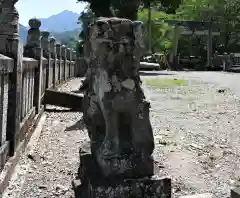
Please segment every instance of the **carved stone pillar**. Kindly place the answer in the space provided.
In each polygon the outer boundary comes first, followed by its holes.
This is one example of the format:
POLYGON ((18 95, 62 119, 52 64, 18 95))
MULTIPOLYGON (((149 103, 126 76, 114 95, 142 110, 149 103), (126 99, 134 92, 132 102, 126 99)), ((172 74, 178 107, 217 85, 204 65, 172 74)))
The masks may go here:
POLYGON ((52 60, 51 64, 51 68, 53 68, 49 70, 51 71, 50 73, 51 77, 49 78, 51 79, 49 83, 50 83, 50 87, 52 84, 54 89, 55 87, 55 81, 56 83, 55 75, 57 64, 56 46, 56 40, 53 36, 49 38, 50 46, 50 50, 51 62, 52 60))
POLYGON ((38 60, 38 66, 35 71, 34 88, 34 105, 36 108, 36 112, 39 113, 42 107, 41 102, 42 88, 41 90, 42 78, 42 64, 43 50, 41 47, 41 34, 40 30, 41 22, 40 20, 36 18, 33 18, 29 20, 29 23, 30 29, 28 30, 27 43, 24 49, 24 56, 33 58, 37 60, 38 60))
POLYGON ((6 138, 9 143, 9 153, 11 156, 14 155, 15 149, 18 144, 20 133, 20 123, 21 105, 22 71, 23 45, 19 41, 19 26, 18 22, 19 18, 19 15, 15 7, 16 0, 0 0, 0 53, 13 59, 14 61, 14 65, 12 74, 9 77, 7 76, 4 77, 9 78, 9 84, 8 101, 7 124, 7 136, 6 138))
POLYGON ((60 43, 56 43, 56 48, 57 58, 60 59, 61 59, 61 44, 60 43))
POLYGON ((72 52, 71 54, 72 50, 71 48, 67 48, 67 57, 68 63, 65 73, 66 71, 65 76, 66 74, 66 78, 69 78, 70 74, 70 70, 72 58, 72 52))
POLYGON ((74 56, 73 58, 74 54, 73 49, 70 50, 70 55, 71 61, 69 67, 69 77, 72 77, 72 69, 74 62, 74 56))
POLYGON ((56 41, 55 37, 51 36, 49 39, 50 45, 51 59, 52 57, 53 59, 56 58, 56 41))
POLYGON ((76 68, 77 54, 75 50, 73 50, 72 53, 72 61, 74 61, 72 64, 72 66, 71 77, 75 77, 76 72, 76 68))
POLYGON ((67 47, 64 45, 62 45, 61 56, 63 61, 62 66, 60 71, 61 75, 61 80, 65 80, 66 78, 65 77, 66 63, 66 53, 67 47))
POLYGON ((16 4, 17 0, 1 0, 0 3, 0 20, 1 18, 0 25, 0 53, 4 54, 8 53, 8 50, 10 50, 8 46, 8 41, 6 40, 13 39, 19 39, 19 26, 18 22, 19 18, 19 15, 15 7, 15 2, 16 4))
POLYGON ((57 62, 56 70, 55 75, 56 83, 57 85, 60 81, 60 70, 62 62, 61 49, 61 44, 59 43, 57 43, 56 46, 57 62))
POLYGON ((28 31, 27 42, 26 46, 24 48, 24 56, 28 57, 35 58, 36 54, 36 53, 35 49, 40 48, 41 48, 41 34, 40 29, 39 29, 41 25, 41 21, 40 20, 36 18, 33 18, 29 20, 29 24, 30 28, 28 31))
POLYGON ((41 39, 41 46, 43 49, 43 56, 46 58, 50 57, 49 56, 50 47, 49 38, 50 33, 47 31, 42 31, 41 34, 42 38, 41 39))
POLYGON ((50 46, 49 37, 50 33, 47 31, 42 31, 41 34, 41 45, 43 52, 43 57, 47 59, 47 63, 48 64, 44 65, 43 76, 46 77, 42 79, 45 81, 45 88, 43 89, 47 89, 49 86, 49 73, 51 61, 50 54, 50 46))

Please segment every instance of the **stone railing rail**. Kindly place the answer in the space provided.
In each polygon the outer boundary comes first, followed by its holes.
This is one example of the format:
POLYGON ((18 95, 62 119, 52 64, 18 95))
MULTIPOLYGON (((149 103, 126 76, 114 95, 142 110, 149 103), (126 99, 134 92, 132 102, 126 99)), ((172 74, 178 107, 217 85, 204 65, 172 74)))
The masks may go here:
POLYGON ((213 66, 218 67, 222 67, 224 71, 229 71, 233 66, 238 64, 238 65, 240 64, 239 60, 240 56, 235 56, 235 54, 233 53, 229 53, 229 54, 226 53, 222 54, 218 54, 216 51, 213 56, 213 66))
POLYGON ((230 54, 233 66, 235 66, 239 67, 240 65, 240 53, 232 53, 230 54))
POLYGON ((0 174, 8 158, 16 155, 16 151, 21 144, 26 144, 27 138, 31 133, 45 107, 42 102, 46 89, 53 89, 67 80, 77 75, 80 65, 75 51, 67 47, 56 42, 54 37, 49 37, 49 32, 45 31, 40 32, 41 21, 35 18, 29 20, 30 29, 28 30, 27 43, 25 46, 19 41, 18 28, 18 13, 14 7, 15 1, 7 1, 0 2, 0 25, 0 91, 0 104, 0 174))

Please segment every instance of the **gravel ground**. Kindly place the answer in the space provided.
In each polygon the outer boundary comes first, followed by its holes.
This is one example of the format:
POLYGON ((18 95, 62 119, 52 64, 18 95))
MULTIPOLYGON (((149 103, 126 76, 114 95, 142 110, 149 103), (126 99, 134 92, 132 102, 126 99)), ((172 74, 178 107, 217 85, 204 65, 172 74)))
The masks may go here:
MULTIPOLYGON (((212 192, 216 198, 224 198, 229 196, 230 188, 236 185, 240 182, 240 159, 239 155, 240 147, 239 143, 240 137, 239 133, 240 125, 239 119, 240 113, 239 98, 226 88, 223 92, 219 92, 219 87, 214 85, 202 82, 201 79, 188 77, 187 85, 162 89, 158 89, 147 85, 143 85, 147 97, 151 103, 151 120, 154 132, 156 143, 154 154, 155 161, 160 164, 160 170, 157 174, 172 177, 174 197, 179 197, 180 195, 212 192)), ((15 197, 24 198, 38 198, 60 197, 69 198, 75 196, 71 187, 71 183, 76 174, 79 163, 79 159, 78 150, 82 142, 87 140, 87 134, 79 121, 82 115, 81 113, 71 112, 47 112, 47 118, 40 138, 37 145, 33 159, 29 159, 25 154, 19 162, 20 171, 16 170, 16 174, 7 190, 4 198, 11 198, 15 197), (25 178, 25 184, 21 183, 25 178)), ((71 91, 79 87, 80 79, 74 79, 61 87, 61 90, 71 91)), ((158 78, 177 78, 177 76, 161 76, 158 78)))
MULTIPOLYGON (((181 195, 212 192, 216 198, 224 198, 229 197, 231 187, 238 185, 240 178, 239 142, 240 112, 239 98, 228 89, 221 89, 213 84, 203 83, 201 79, 188 77, 186 81, 188 85, 166 89, 155 89, 149 86, 144 86, 146 95, 151 103, 151 119, 156 142, 156 147, 154 153, 155 160, 164 164, 165 167, 158 173, 161 175, 168 175, 173 179, 174 193, 174 197, 178 197, 181 195)), ((168 78, 175 78, 178 76, 172 76, 168 78)))
MULTIPOLYGON (((82 113, 74 112, 63 112, 67 109, 51 106, 47 106, 48 109, 55 110, 55 112, 46 112, 47 118, 34 153, 30 159, 27 155, 23 156, 19 162, 20 168, 16 172, 17 177, 13 178, 11 183, 4 196, 4 198, 50 198, 54 197, 67 198, 74 197, 74 193, 71 182, 75 177, 79 163, 79 148, 82 142, 86 141, 87 133, 79 121, 81 119, 82 113), (25 185, 22 184, 25 178, 25 185), (28 173, 26 175, 26 168, 28 173)), ((66 91, 71 91, 79 88, 80 79, 74 79, 63 85, 59 90, 66 91)))

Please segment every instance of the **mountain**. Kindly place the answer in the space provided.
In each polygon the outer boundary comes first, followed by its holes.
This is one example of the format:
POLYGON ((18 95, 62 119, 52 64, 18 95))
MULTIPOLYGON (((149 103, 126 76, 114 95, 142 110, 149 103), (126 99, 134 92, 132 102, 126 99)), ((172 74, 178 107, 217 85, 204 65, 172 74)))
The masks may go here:
POLYGON ((70 39, 71 38, 78 39, 81 29, 79 28, 76 29, 71 31, 67 31, 59 33, 60 32, 54 32, 50 33, 50 36, 54 36, 58 42, 62 42, 70 39))
MULTIPOLYGON (((58 42, 59 41, 65 43, 71 38, 73 38, 77 39, 79 34, 81 30, 81 28, 80 24, 77 24, 79 14, 69 11, 66 10, 56 15, 50 16, 49 18, 41 19, 40 19, 42 24, 41 25, 40 29, 42 30, 46 30, 50 32, 50 35, 54 36, 58 42)), ((26 27, 21 24, 19 25, 20 37, 20 38, 25 45, 27 38, 27 32, 29 28, 30 27, 26 27)))
POLYGON ((19 24, 19 29, 20 39, 25 45, 27 38, 28 30, 29 29, 21 24, 19 24))
POLYGON ((62 12, 61 13, 51 16, 48 18, 46 18, 40 19, 42 24, 40 28, 42 29, 40 30, 46 30, 50 32, 58 32, 71 31, 76 29, 79 28, 79 24, 77 24, 78 20, 79 14, 75 13, 71 11, 66 10, 62 12))
MULTIPOLYGON (((78 39, 81 29, 82 28, 78 28, 71 31, 57 32, 50 32, 50 36, 54 36, 56 38, 56 42, 59 42, 63 44, 68 45, 68 47, 74 47, 74 45, 78 39)), ((20 24, 19 28, 20 40, 24 43, 22 44, 26 44, 28 31, 28 28, 20 24)))
POLYGON ((60 43, 65 45, 71 48, 75 48, 77 42, 76 42, 79 38, 79 33, 80 35, 81 28, 77 28, 77 29, 71 31, 67 31, 59 33, 60 32, 55 33, 57 32, 53 32, 49 35, 55 37, 57 42, 61 42, 60 43))

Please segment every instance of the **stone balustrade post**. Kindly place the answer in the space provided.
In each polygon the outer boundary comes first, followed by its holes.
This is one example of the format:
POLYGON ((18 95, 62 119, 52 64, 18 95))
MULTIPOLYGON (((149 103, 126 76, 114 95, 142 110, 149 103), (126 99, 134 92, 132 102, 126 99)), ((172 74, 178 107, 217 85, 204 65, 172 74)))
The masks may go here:
POLYGON ((226 71, 230 71, 229 70, 231 66, 231 58, 230 54, 228 54, 226 62, 226 71))
POLYGON ((56 51, 57 57, 58 61, 57 59, 58 65, 57 63, 56 71, 55 75, 56 83, 59 83, 60 81, 60 70, 62 62, 61 51, 61 45, 62 44, 58 43, 56 45, 56 51))
POLYGON ((51 75, 52 75, 52 80, 53 88, 57 87, 56 86, 56 73, 57 61, 56 46, 56 39, 54 37, 50 37, 49 42, 50 40, 50 48, 51 60, 53 61, 52 63, 52 67, 53 67, 51 75))
POLYGON ((71 62, 70 60, 69 69, 69 78, 72 77, 72 72, 73 58, 73 49, 70 49, 69 55, 71 62))
POLYGON ((24 50, 24 56, 33 58, 37 60, 38 62, 38 66, 35 71, 34 86, 34 105, 36 108, 36 113, 40 113, 41 107, 41 96, 42 72, 42 64, 43 50, 41 47, 41 34, 40 30, 41 22, 40 20, 36 18, 33 18, 29 20, 29 23, 30 29, 28 30, 27 43, 24 50))
POLYGON ((41 46, 43 50, 43 57, 48 58, 50 55, 50 44, 49 37, 50 33, 47 31, 42 31, 41 34, 41 46))
POLYGON ((56 43, 56 50, 57 58, 60 59, 61 59, 61 44, 60 43, 56 43))
POLYGON ((66 55, 67 47, 64 45, 62 45, 61 56, 63 61, 62 65, 63 64, 61 69, 61 73, 63 77, 62 81, 63 80, 66 80, 65 72, 66 70, 66 63, 67 65, 66 59, 66 55))
POLYGON ((73 56, 72 57, 75 62, 76 59, 76 52, 77 51, 73 50, 73 56))
POLYGON ((225 52, 224 51, 223 58, 223 71, 227 71, 227 66, 228 54, 225 52))
POLYGON ((51 34, 47 31, 42 31, 41 34, 41 46, 43 50, 43 57, 47 59, 46 72, 46 79, 45 88, 46 90, 49 86, 49 73, 51 61, 50 48, 49 35, 51 34))
POLYGON ((65 75, 66 75, 67 78, 69 78, 70 74, 71 60, 71 48, 67 48, 67 54, 66 54, 68 62, 65 75))
MULTIPOLYGON (((6 86, 8 86, 9 91, 6 95, 8 98, 7 111, 6 142, 5 147, 2 147, 3 152, 9 150, 9 155, 13 156, 17 145, 19 140, 20 130, 21 99, 22 79, 22 66, 23 50, 23 46, 19 39, 19 25, 18 23, 19 19, 19 15, 15 7, 16 0, 1 0, 0 7, 0 19, 1 17, 0 26, 0 53, 13 59, 14 60, 13 71, 10 76, 5 75, 4 78, 8 78, 6 86)), ((4 163, 4 158, 5 155, 1 157, 4 163)))
POLYGON ((76 64, 77 54, 75 50, 73 50, 72 54, 72 58, 74 62, 73 61, 72 72, 72 76, 70 77, 74 77, 76 73, 76 64))

